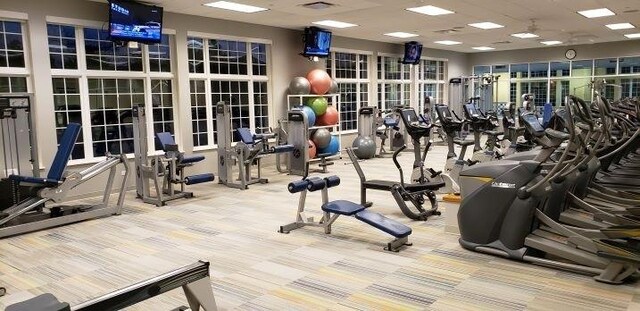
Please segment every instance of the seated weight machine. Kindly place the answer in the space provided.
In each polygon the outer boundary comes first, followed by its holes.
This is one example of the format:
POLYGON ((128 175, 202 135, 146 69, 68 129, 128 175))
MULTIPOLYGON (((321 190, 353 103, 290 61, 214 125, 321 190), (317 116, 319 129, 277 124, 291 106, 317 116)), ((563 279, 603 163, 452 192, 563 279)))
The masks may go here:
POLYGON ((155 136, 165 154, 149 156, 148 151, 147 119, 144 105, 134 105, 133 110, 134 145, 135 157, 136 191, 137 197, 141 199, 146 203, 162 206, 171 200, 193 197, 193 192, 185 192, 185 185, 189 185, 213 181, 215 177, 212 173, 205 173, 188 176, 184 176, 184 169, 198 162, 202 161, 206 158, 200 155, 188 156, 181 152, 170 133, 166 132, 158 133, 155 136), (180 185, 180 190, 176 189, 176 185, 180 185), (153 183, 154 193, 150 188, 153 183))
POLYGON ((24 175, 10 175, 11 188, 15 198, 20 198, 19 202, 7 208, 0 207, 0 237, 10 236, 25 233, 100 217, 120 214, 122 209, 125 194, 128 171, 128 164, 125 155, 107 155, 105 159, 82 171, 70 173, 65 171, 81 129, 81 125, 76 123, 69 123, 59 139, 59 146, 46 178, 24 175), (60 203, 65 199, 71 190, 93 178, 109 170, 109 173, 101 203, 96 205, 75 205, 65 206, 61 205, 47 206, 49 202, 60 203), (116 173, 116 168, 120 163, 124 166, 118 200, 115 206, 108 205, 116 173), (25 189, 29 190, 27 194, 20 193, 25 189))
POLYGON ((268 179, 262 177, 261 172, 261 159, 269 155, 293 152, 294 146, 289 144, 270 146, 269 139, 276 139, 277 133, 256 134, 252 133, 249 128, 237 128, 235 131, 239 140, 233 147, 231 136, 233 132, 231 121, 231 113, 230 106, 224 102, 219 102, 216 106, 218 157, 218 164, 219 182, 230 187, 245 190, 249 185, 259 183, 268 183, 268 179), (234 179, 233 168, 236 164, 238 167, 238 179, 234 179), (257 175, 252 175, 252 167, 257 165, 257 175))
MULTIPOLYGON (((71 307, 68 303, 59 301, 54 295, 48 293, 8 306, 4 311, 114 311, 124 309, 146 300, 177 288, 182 287, 189 305, 189 309, 195 311, 203 310, 208 311, 216 311, 217 307, 211 286, 209 267, 209 262, 199 261, 194 263, 155 277, 145 280, 71 307)), ((184 305, 173 310, 188 310, 184 305)))

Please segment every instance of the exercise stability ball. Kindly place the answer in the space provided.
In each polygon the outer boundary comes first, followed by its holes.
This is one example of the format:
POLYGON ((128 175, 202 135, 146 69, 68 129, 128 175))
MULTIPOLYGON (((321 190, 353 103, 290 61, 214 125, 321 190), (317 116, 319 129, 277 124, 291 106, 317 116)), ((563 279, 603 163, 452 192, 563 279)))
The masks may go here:
POLYGON ((317 117, 316 122, 317 125, 336 125, 338 122, 338 111, 332 106, 328 106, 326 109, 325 113, 322 115, 317 117))
POLYGON ((311 85, 309 81, 304 77, 296 77, 291 80, 291 81, 289 85, 289 93, 295 95, 304 95, 309 94, 311 89, 311 85))
POLYGON ((331 85, 328 92, 330 94, 337 94, 339 93, 339 89, 337 81, 334 79, 331 80, 331 85))
POLYGON ((330 132, 327 129, 321 128, 314 132, 311 139, 315 144, 317 148, 321 149, 325 148, 330 144, 331 138, 332 137, 330 132))
POLYGON ((312 109, 316 116, 317 117, 321 116, 325 113, 327 109, 328 103, 327 99, 323 97, 313 97, 308 100, 306 104, 312 109))
POLYGON ((332 79, 324 70, 318 69, 314 69, 308 73, 306 77, 309 82, 311 86, 311 91, 313 94, 322 95, 326 94, 329 90, 331 86, 332 79))
POLYGON ((321 154, 326 154, 331 155, 335 154, 339 152, 340 145, 337 137, 332 135, 330 141, 329 145, 325 148, 318 148, 318 153, 321 154))
POLYGON ((309 140, 308 143, 308 151, 309 159, 312 159, 316 157, 317 152, 317 148, 313 141, 311 140, 309 140))
POLYGON ((374 157, 376 152, 376 144, 375 140, 368 136, 358 136, 352 143, 353 150, 356 156, 360 159, 370 159, 374 157))
POLYGON ((308 122, 308 126, 311 127, 315 125, 316 121, 316 116, 312 108, 307 106, 302 106, 302 111, 306 114, 308 122))

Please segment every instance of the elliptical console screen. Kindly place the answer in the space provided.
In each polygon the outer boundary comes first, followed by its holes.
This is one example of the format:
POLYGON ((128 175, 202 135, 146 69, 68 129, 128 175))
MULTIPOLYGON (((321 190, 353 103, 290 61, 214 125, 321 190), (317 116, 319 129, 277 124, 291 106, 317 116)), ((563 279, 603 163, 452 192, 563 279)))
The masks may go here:
POLYGON ((161 42, 163 9, 161 7, 145 5, 130 1, 110 0, 109 3, 110 16, 109 21, 109 31, 112 40, 135 41, 145 43, 157 43, 161 42))

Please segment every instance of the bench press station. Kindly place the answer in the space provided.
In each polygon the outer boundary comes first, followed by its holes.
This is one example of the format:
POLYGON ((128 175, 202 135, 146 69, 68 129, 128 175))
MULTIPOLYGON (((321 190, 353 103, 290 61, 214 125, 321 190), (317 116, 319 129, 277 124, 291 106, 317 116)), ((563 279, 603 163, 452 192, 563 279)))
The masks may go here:
POLYGON ((408 237, 412 232, 411 228, 399 222, 388 218, 381 214, 368 211, 365 206, 350 201, 342 200, 329 201, 328 194, 328 188, 334 187, 340 185, 340 179, 337 175, 324 178, 313 177, 300 180, 289 183, 288 187, 289 193, 300 193, 299 203, 295 222, 286 225, 280 226, 279 233, 289 233, 293 230, 307 226, 323 227, 326 234, 331 234, 331 226, 337 219, 340 215, 351 216, 395 237, 393 241, 387 243, 385 250, 397 252, 404 246, 408 246, 413 245, 408 242, 408 237), (322 190, 322 205, 323 217, 317 222, 313 221, 313 217, 307 218, 305 214, 306 197, 308 192, 313 192, 322 190))

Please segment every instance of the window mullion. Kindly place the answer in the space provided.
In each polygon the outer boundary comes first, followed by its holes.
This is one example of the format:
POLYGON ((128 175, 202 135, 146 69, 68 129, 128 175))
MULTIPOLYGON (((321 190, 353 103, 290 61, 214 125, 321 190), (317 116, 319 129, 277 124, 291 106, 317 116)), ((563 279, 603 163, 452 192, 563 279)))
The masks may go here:
POLYGON ((94 155, 92 145, 93 145, 91 121, 90 102, 89 95, 88 80, 86 76, 82 76, 79 80, 80 91, 81 101, 81 109, 83 145, 85 150, 85 159, 93 159, 94 155))

